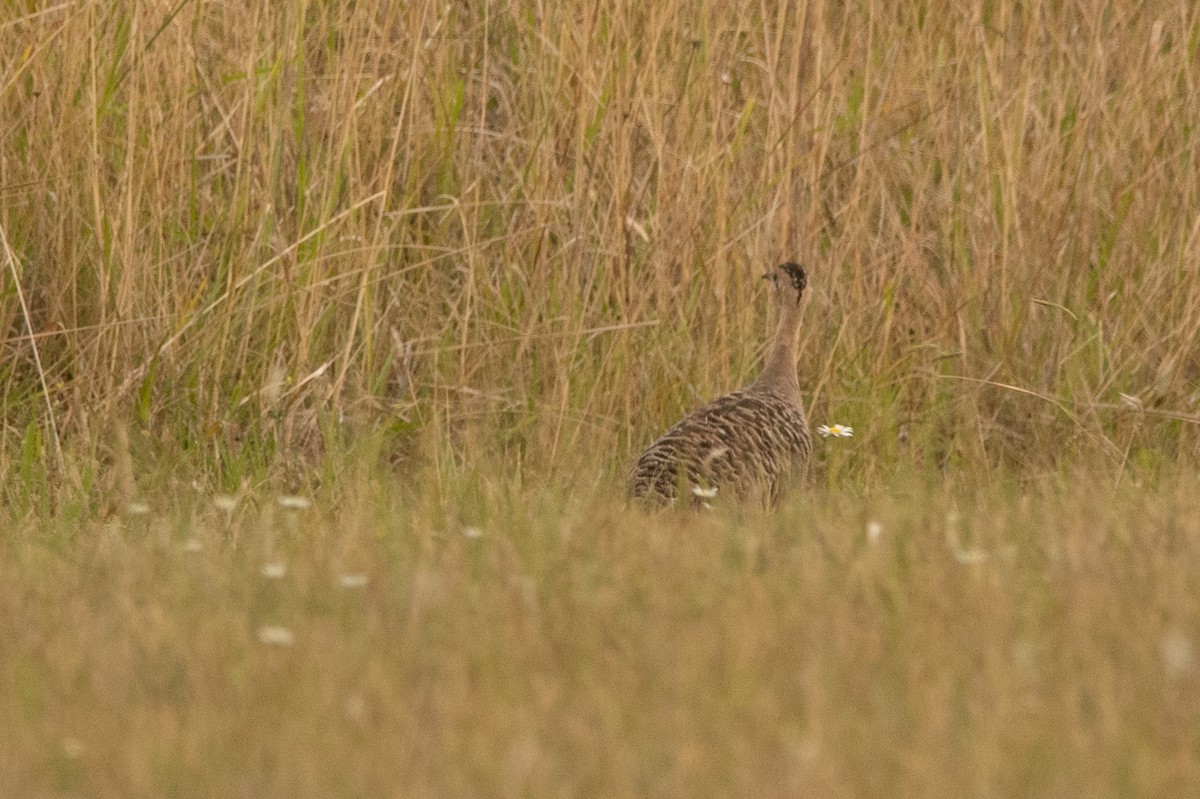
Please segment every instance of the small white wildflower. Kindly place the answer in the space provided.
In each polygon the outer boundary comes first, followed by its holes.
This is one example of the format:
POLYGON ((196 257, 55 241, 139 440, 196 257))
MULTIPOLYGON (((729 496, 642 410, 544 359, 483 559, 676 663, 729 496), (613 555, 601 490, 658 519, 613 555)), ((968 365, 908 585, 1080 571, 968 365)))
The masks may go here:
POLYGON ((127 514, 134 516, 146 515, 150 513, 151 509, 147 504, 141 502, 133 501, 128 504, 126 508, 127 514))
POLYGON ((231 513, 236 509, 237 501, 235 497, 223 494, 219 494, 212 498, 213 505, 219 510, 227 513, 231 513))
POLYGON ((853 429, 852 427, 839 424, 835 424, 830 426, 825 425, 821 425, 817 428, 817 432, 823 437, 827 437, 831 436, 838 437, 844 437, 848 438, 853 436, 853 429))
POLYGON ((311 501, 306 497, 295 495, 286 495, 278 497, 278 503, 281 508, 292 510, 303 510, 311 507, 311 501))
POLYGON ((879 521, 872 520, 867 523, 866 532, 867 540, 873 544, 878 542, 882 537, 884 530, 883 526, 879 521))
POLYGON ((271 561, 262 565, 261 570, 262 576, 268 579, 281 579, 287 574, 287 567, 285 563, 281 561, 271 561))
POLYGON ((69 736, 63 738, 61 742, 63 753, 68 759, 76 759, 82 756, 85 750, 83 742, 74 737, 69 736))
POLYGON ((203 551, 203 544, 201 540, 192 536, 186 540, 183 545, 183 549, 187 552, 192 553, 197 553, 203 551))
POLYGON ((349 589, 361 588, 367 585, 369 578, 367 574, 363 573, 345 573, 338 576, 338 583, 342 588, 349 589))
POLYGON ((482 538, 484 534, 483 530, 477 527, 471 526, 463 527, 463 536, 470 540, 476 540, 482 538))
POLYGON ((706 488, 699 486, 693 486, 691 490, 692 493, 696 498, 707 499, 715 498, 718 493, 718 487, 714 486, 706 488))
POLYGON ((1196 666, 1196 660, 1192 641, 1183 633, 1177 629, 1173 629, 1164 634, 1160 640, 1159 647, 1164 669, 1169 677, 1178 677, 1186 673, 1196 666))
POLYGON ((952 554, 957 562, 964 565, 971 565, 978 564, 988 561, 989 553, 980 549, 965 550, 961 549, 955 549, 952 554))
POLYGON ((289 646, 294 643, 295 638, 293 632, 286 627, 274 625, 263 625, 258 628, 257 633, 257 637, 259 642, 266 645, 277 646, 289 646))

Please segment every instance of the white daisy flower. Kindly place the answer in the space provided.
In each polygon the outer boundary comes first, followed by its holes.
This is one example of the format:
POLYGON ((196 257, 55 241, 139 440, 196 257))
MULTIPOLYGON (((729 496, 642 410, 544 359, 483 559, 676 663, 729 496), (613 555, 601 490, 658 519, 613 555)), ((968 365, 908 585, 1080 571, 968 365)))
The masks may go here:
POLYGON ((227 513, 233 512, 237 506, 237 501, 235 497, 228 495, 220 494, 212 497, 212 503, 217 509, 227 513))
POLYGON ((353 589, 365 587, 369 580, 368 575, 364 573, 347 573, 339 575, 338 580, 340 587, 347 589, 353 589))
POLYGON ((706 488, 699 486, 693 486, 691 490, 693 495, 698 498, 705 499, 715 498, 718 493, 718 487, 714 486, 706 488))
POLYGON ((294 643, 294 635, 292 631, 286 627, 273 625, 265 625, 259 627, 257 631, 257 637, 260 643, 273 646, 289 646, 294 643))
POLYGON ((867 523, 866 530, 866 534, 867 538, 870 543, 876 543, 882 538, 884 530, 883 525, 879 522, 875 520, 872 520, 867 523))
POLYGON ((818 426, 817 431, 822 437, 827 437, 831 436, 838 437, 853 437, 853 428, 849 426, 838 424, 833 425, 822 425, 818 426))
POLYGON ((281 561, 273 561, 262 564, 261 571, 262 576, 268 579, 280 579, 287 575, 287 565, 281 561))

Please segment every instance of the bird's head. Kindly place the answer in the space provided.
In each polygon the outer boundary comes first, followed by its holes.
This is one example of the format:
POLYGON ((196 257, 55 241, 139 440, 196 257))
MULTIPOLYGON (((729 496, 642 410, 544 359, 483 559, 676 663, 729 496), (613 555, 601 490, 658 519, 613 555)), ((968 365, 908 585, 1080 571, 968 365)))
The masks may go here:
POLYGON ((788 262, 775 267, 762 277, 770 283, 777 303, 782 307, 799 304, 807 284, 807 275, 803 266, 793 262, 788 262))

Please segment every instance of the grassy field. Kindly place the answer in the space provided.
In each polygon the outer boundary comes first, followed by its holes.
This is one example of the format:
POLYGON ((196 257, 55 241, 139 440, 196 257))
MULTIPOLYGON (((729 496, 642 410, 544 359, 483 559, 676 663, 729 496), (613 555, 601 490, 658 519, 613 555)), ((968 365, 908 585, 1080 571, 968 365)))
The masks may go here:
POLYGON ((718 3, 406 3, 81 0, 0 7, 0 716, 0 794, 18 796, 1183 796, 1200 780, 1200 193, 1200 10, 1187 3, 718 3), (770 329, 760 273, 784 259, 805 262, 811 278, 799 369, 812 421, 854 425, 854 439, 819 441, 808 483, 778 508, 644 515, 623 507, 622 475, 637 451, 680 414, 752 377, 770 329))
POLYGON ((463 508, 389 479, 359 483, 360 493, 300 510, 245 500, 229 511, 193 497, 102 524, 39 520, 4 536, 0 576, 4 745, 0 779, 7 795, 244 796, 1164 796, 1187 796, 1200 777, 1200 672, 1195 649, 1200 620, 1200 531, 1195 478, 1148 493, 1052 480, 1034 489, 953 490, 918 483, 867 497, 816 490, 773 514, 670 515, 649 520, 602 496, 570 501, 549 485, 531 490, 497 478, 469 482, 477 498, 463 508))

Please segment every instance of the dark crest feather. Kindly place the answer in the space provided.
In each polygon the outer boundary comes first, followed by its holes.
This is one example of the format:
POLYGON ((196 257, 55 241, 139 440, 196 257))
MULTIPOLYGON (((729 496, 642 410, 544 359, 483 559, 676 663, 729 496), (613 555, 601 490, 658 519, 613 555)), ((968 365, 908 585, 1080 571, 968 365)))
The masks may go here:
POLYGON ((786 273, 791 281, 793 287, 798 293, 802 293, 806 287, 807 281, 807 276, 804 267, 794 262, 788 262, 781 265, 779 268, 786 273))

